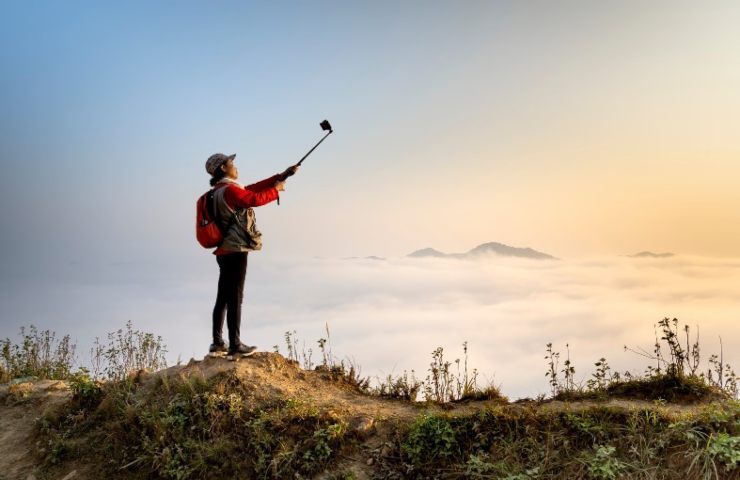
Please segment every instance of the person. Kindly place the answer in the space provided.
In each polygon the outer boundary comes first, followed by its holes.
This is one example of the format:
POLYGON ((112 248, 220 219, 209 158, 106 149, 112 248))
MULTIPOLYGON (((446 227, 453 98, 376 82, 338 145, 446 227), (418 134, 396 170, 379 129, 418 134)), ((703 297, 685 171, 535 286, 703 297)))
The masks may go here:
POLYGON ((238 182, 238 169, 234 162, 236 154, 230 155, 217 153, 210 156, 206 163, 206 171, 211 175, 210 184, 214 187, 213 204, 216 222, 223 235, 223 241, 214 252, 219 268, 219 274, 217 294, 212 316, 213 342, 208 349, 210 353, 226 352, 230 355, 240 354, 248 355, 256 351, 258 347, 243 344, 240 338, 241 310, 248 255, 250 251, 260 250, 262 246, 261 235, 256 225, 253 207, 258 207, 279 199, 279 192, 284 190, 285 180, 296 173, 299 167, 295 165, 290 167, 283 172, 253 184, 245 186, 238 182), (228 350, 222 334, 225 315, 228 329, 228 350))

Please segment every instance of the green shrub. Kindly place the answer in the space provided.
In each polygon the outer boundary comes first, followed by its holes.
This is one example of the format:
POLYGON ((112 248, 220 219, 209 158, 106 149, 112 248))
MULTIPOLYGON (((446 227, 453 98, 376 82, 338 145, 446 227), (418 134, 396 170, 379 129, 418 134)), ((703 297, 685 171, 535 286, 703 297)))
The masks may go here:
POLYGON ((491 406, 472 415, 421 415, 407 428, 399 430, 398 445, 401 458, 387 457, 382 471, 389 478, 430 478, 529 479, 582 478, 586 479, 661 478, 675 480, 686 478, 734 478, 738 471, 738 437, 740 426, 740 408, 731 402, 717 405, 675 419, 673 413, 650 407, 634 410, 598 405, 573 411, 503 406, 491 406), (395 472, 399 477, 386 472, 395 472))
POLYGON ((76 400, 83 409, 91 409, 98 405, 102 397, 102 392, 101 385, 96 381, 91 378, 87 369, 83 367, 70 377, 69 381, 69 385, 73 395, 73 400, 76 400))
POLYGON ((459 447, 454 430, 448 418, 443 416, 425 414, 419 417, 410 427, 409 432, 401 447, 402 454, 412 465, 419 466, 429 463, 439 462, 444 463, 459 452, 459 447))
POLYGON ((711 436, 708 442, 706 451, 708 455, 716 459, 723 465, 723 469, 727 472, 734 471, 740 463, 740 436, 733 436, 725 432, 721 432, 711 436))
POLYGON ((620 475, 626 468, 626 464, 617 458, 615 454, 616 448, 610 445, 595 445, 593 452, 586 453, 582 460, 585 465, 590 478, 601 480, 611 480, 621 478, 620 475))

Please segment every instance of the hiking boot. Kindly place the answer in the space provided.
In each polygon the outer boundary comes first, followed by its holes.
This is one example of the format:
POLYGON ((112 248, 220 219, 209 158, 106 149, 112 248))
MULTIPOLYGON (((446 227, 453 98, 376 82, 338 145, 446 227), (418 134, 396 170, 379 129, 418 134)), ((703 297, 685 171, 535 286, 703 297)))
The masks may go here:
POLYGON ((249 346, 241 343, 235 348, 229 348, 227 355, 232 356, 236 355, 247 356, 253 354, 257 350, 257 346, 249 346))
POLYGON ((212 343, 209 348, 209 353, 226 353, 227 351, 227 347, 224 341, 220 343, 212 343))

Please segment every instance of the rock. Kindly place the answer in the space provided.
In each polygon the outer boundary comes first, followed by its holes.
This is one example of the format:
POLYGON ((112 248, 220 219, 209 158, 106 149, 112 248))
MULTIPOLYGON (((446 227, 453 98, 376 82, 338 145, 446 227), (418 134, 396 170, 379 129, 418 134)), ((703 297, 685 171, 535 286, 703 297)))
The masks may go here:
POLYGON ((372 457, 367 459, 366 463, 368 466, 372 466, 374 462, 374 460, 372 457))
POLYGON ((72 470, 72 471, 62 478, 62 480, 70 480, 76 477, 77 476, 77 472, 76 470, 72 470))
POLYGON ((375 422, 373 418, 368 416, 361 415, 351 419, 349 425, 351 430, 353 430, 361 436, 359 437, 364 437, 368 435, 374 431, 375 426, 375 422))
POLYGON ((61 380, 55 382, 48 387, 47 390, 66 390, 68 387, 67 382, 61 380))
POLYGON ((387 444, 386 444, 381 448, 380 455, 383 458, 387 458, 392 452, 392 448, 387 444))

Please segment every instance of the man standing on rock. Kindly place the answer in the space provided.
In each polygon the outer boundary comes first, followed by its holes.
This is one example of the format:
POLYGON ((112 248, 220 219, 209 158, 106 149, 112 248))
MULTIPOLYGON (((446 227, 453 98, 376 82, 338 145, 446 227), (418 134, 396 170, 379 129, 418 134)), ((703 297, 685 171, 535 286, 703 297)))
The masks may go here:
POLYGON ((231 356, 241 355, 246 356, 255 352, 257 347, 243 344, 240 339, 241 308, 247 264, 248 252, 261 249, 261 235, 256 226, 253 208, 264 205, 279 199, 279 192, 284 190, 285 180, 296 173, 299 167, 295 165, 290 167, 283 172, 253 184, 245 186, 237 182, 238 170, 234 162, 236 155, 225 155, 217 152, 209 157, 205 166, 207 171, 211 176, 210 183, 214 188, 213 199, 216 223, 223 234, 223 241, 214 252, 220 269, 217 295, 213 312, 213 342, 210 346, 209 354, 226 353, 231 356), (222 336, 223 325, 225 314, 229 336, 228 350, 222 336))

